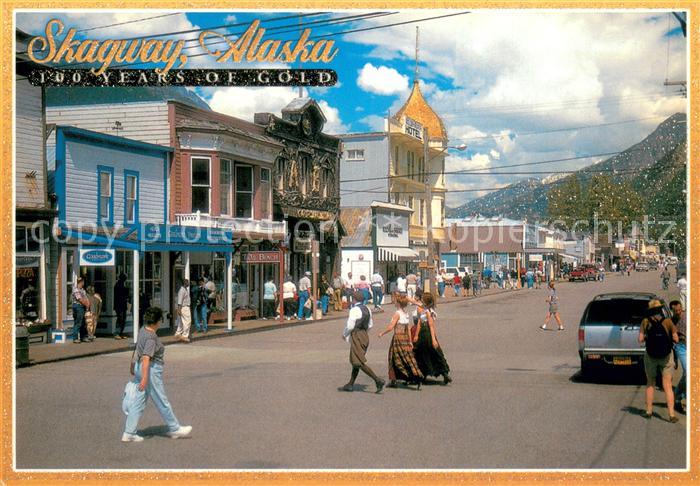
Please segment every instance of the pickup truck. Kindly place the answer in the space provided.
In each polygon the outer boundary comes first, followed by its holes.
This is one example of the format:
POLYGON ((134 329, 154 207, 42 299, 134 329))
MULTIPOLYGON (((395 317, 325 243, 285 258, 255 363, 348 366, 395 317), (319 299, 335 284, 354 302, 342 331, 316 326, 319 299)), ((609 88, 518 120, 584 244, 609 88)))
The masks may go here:
POLYGON ((573 269, 569 274, 569 281, 582 280, 580 281, 596 280, 598 271, 594 266, 586 265, 582 265, 573 269))
MULTIPOLYGON (((645 346, 637 341, 642 320, 646 317, 649 301, 653 299, 664 301, 653 293, 627 292, 629 293, 611 293, 598 295, 588 304, 581 318, 578 333, 579 356, 581 361, 581 372, 584 377, 590 376, 596 368, 607 366, 630 368, 636 366, 643 375, 643 358, 645 351, 645 346)), ((664 303, 664 314, 668 317, 672 316, 668 308, 664 303)))

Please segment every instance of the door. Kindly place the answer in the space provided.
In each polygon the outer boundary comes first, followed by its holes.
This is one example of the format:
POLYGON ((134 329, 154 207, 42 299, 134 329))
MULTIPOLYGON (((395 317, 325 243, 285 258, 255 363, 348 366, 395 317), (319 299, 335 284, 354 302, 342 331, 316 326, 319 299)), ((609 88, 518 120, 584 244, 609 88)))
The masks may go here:
POLYGON ((172 328, 177 325, 177 298, 178 292, 182 284, 184 277, 184 266, 180 263, 174 263, 171 272, 171 299, 170 310, 171 314, 170 327, 172 328))

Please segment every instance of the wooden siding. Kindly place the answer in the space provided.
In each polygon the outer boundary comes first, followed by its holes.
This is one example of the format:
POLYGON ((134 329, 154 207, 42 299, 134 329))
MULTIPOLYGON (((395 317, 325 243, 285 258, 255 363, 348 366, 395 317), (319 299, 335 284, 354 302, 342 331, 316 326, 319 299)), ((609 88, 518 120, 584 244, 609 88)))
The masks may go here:
POLYGON ((164 223, 164 187, 163 158, 152 155, 145 155, 71 139, 66 141, 66 222, 97 223, 97 200, 98 188, 97 166, 101 165, 114 168, 114 203, 113 220, 116 227, 124 224, 124 169, 139 171, 139 222, 164 223))
POLYGON ((340 190, 341 208, 358 207, 369 207, 372 201, 389 202, 389 193, 387 176, 389 168, 387 137, 348 138, 343 140, 343 153, 340 162, 340 190), (364 150, 364 161, 347 161, 348 150, 359 149, 364 150))
POLYGON ((30 208, 34 209, 47 207, 46 188, 46 173, 44 161, 43 126, 43 112, 42 89, 38 87, 33 87, 25 80, 16 80, 16 116, 15 120, 16 136, 16 163, 15 170, 16 180, 15 187, 17 208, 30 208))
POLYGON ((53 107, 47 107, 47 123, 72 126, 103 133, 166 146, 170 146, 171 140, 168 119, 168 107, 165 101, 159 102, 140 102, 134 103, 53 107), (117 121, 121 123, 121 130, 115 130, 114 126, 117 121))

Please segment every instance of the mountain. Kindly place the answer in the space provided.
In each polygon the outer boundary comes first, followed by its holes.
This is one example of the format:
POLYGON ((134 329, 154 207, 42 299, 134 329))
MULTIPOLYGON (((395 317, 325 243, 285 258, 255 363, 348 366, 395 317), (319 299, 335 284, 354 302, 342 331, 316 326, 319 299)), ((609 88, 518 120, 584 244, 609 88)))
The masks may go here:
MULTIPOLYGON (((563 177, 549 176, 542 179, 530 178, 519 181, 504 188, 468 202, 456 208, 447 208, 446 213, 447 218, 462 218, 476 213, 489 217, 499 215, 516 219, 542 220, 547 218, 547 194, 553 184, 563 183, 570 177, 575 175, 586 181, 594 173, 612 173, 615 178, 629 180, 637 190, 644 188, 643 181, 636 181, 645 175, 648 179, 652 173, 663 172, 663 165, 657 167, 656 172, 646 172, 673 153, 687 139, 687 116, 682 113, 676 113, 665 120, 645 139, 620 153, 599 163, 581 169, 575 174, 563 177)), ((685 168, 682 172, 685 178, 685 168)))

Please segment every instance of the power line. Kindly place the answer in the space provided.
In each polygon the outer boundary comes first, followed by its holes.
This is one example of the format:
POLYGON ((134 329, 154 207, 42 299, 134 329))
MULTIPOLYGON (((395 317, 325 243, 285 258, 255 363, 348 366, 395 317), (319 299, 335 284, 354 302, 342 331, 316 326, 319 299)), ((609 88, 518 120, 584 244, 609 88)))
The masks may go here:
POLYGON ((85 32, 104 29, 123 25, 142 22, 150 20, 172 16, 180 15, 184 12, 179 12, 175 13, 171 13, 165 14, 149 17, 127 21, 101 26, 84 29, 77 30, 76 32, 80 33, 85 32))
POLYGON ((648 117, 637 119, 590 125, 585 125, 574 127, 563 128, 539 131, 521 132, 512 132, 488 135, 475 137, 455 139, 454 142, 462 142, 487 139, 508 137, 511 133, 517 137, 533 135, 573 131, 585 129, 602 127, 633 123, 643 121, 668 118, 668 115, 660 115, 658 116, 648 117))

